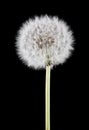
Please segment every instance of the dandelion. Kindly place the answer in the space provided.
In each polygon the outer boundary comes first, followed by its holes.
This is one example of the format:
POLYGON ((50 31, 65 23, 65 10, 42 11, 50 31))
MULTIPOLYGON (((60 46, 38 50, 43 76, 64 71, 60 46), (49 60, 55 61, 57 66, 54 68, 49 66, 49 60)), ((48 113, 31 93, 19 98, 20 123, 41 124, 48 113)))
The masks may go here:
POLYGON ((17 51, 18 55, 23 62, 29 67, 31 67, 35 69, 45 69, 46 67, 46 79, 45 98, 45 114, 46 118, 45 123, 45 128, 46 130, 50 130, 50 71, 53 67, 54 66, 61 64, 63 64, 71 54, 71 53, 73 50, 74 39, 70 28, 67 24, 67 23, 57 17, 53 17, 45 15, 46 16, 37 17, 37 16, 32 19, 30 19, 24 23, 18 32, 18 34, 16 44, 17 51))

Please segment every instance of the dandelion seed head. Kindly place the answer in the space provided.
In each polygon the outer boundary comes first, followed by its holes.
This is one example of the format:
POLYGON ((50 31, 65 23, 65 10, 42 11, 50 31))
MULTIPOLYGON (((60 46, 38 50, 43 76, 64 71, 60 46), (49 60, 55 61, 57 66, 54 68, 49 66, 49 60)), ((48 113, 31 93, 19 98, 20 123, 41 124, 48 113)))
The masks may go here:
POLYGON ((71 31, 69 26, 62 20, 61 20, 57 17, 52 17, 45 15, 46 16, 36 17, 38 16, 34 17, 36 18, 30 19, 23 24, 18 32, 18 34, 16 40, 16 46, 18 55, 20 58, 27 66, 32 67, 36 69, 45 68, 47 64, 50 64, 51 66, 52 67, 56 65, 64 63, 69 56, 70 56, 73 49, 74 38, 71 31))

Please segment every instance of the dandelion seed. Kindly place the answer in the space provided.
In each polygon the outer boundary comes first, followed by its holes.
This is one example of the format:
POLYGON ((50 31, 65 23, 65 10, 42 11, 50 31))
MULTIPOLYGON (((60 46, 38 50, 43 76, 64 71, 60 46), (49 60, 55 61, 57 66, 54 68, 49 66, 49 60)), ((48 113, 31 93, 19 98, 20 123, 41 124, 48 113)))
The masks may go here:
POLYGON ((46 14, 45 16, 37 17, 33 18, 35 19, 30 19, 25 23, 24 23, 19 31, 16 44, 17 48, 17 51, 19 55, 20 58, 21 56, 21 60, 26 61, 27 61, 26 64, 30 67, 32 67, 36 69, 42 68, 46 68, 46 65, 50 60, 51 66, 52 66, 64 63, 69 56, 70 56, 71 52, 73 49, 74 37, 73 39, 72 31, 71 31, 69 26, 63 21, 54 16, 55 17, 48 17, 46 14), (49 57, 48 59, 47 57, 48 55, 49 57), (34 53, 35 55, 32 54, 34 53), (49 58, 49 61, 48 60, 49 58))

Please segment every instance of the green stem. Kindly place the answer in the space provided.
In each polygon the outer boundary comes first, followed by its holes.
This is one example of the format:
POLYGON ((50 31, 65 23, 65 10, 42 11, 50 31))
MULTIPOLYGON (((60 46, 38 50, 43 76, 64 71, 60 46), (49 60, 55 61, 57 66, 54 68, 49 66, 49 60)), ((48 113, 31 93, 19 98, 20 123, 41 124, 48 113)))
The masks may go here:
POLYGON ((46 80, 45 83, 46 81, 45 92, 45 130, 50 130, 50 65, 47 65, 46 68, 46 80))

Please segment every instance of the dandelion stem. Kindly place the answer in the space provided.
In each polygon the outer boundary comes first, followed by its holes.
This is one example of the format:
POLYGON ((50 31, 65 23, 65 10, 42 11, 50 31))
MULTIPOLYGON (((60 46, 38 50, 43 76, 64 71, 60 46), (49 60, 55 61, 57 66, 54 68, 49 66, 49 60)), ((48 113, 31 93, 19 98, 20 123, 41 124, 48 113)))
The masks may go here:
POLYGON ((45 81, 46 83, 45 86, 46 84, 45 89, 45 130, 50 130, 50 65, 47 65, 46 68, 46 81, 45 81))

